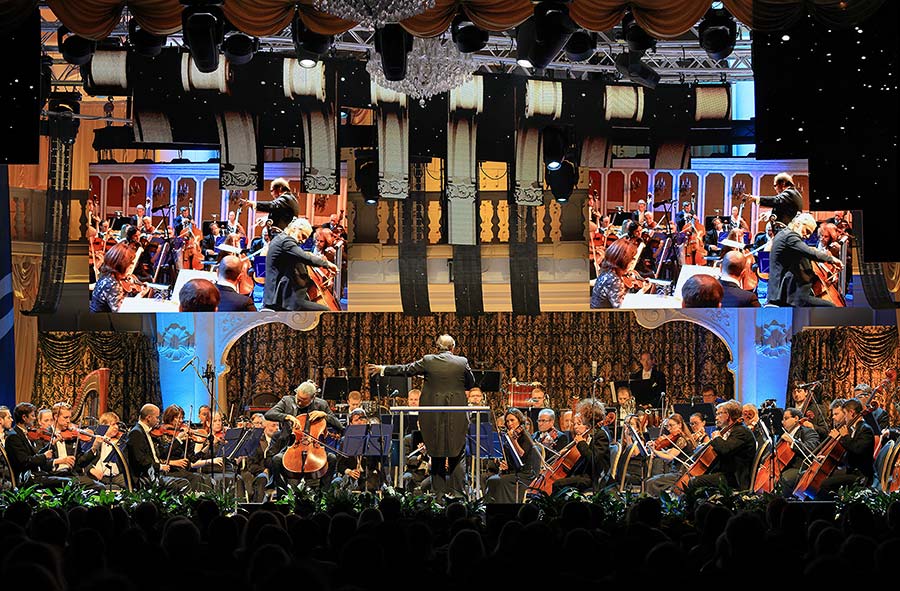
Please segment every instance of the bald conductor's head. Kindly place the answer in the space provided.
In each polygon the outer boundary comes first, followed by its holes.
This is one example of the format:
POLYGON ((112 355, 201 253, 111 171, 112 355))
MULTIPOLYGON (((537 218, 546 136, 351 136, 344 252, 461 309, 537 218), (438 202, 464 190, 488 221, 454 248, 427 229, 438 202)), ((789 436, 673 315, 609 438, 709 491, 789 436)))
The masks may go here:
POLYGON ((731 250, 723 256, 722 270, 724 274, 734 277, 740 277, 744 271, 746 264, 746 256, 740 250, 731 250))
POLYGON ((438 337, 436 343, 438 350, 442 352, 446 351, 451 352, 455 349, 455 340, 451 336, 447 334, 443 334, 438 337))
POLYGON ((228 255, 221 260, 218 267, 218 276, 219 280, 225 280, 231 282, 236 282, 238 279, 242 270, 243 264, 240 258, 234 255, 228 255))

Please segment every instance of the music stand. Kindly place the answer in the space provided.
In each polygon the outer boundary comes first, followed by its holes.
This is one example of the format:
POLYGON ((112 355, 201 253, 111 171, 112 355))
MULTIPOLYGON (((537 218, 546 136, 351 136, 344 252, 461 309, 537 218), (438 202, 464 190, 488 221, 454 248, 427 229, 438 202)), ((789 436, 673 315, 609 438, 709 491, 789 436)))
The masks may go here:
POLYGON ((638 405, 651 405, 652 408, 660 408, 660 397, 651 389, 652 385, 652 380, 637 379, 635 380, 629 380, 628 384, 633 397, 638 405))
POLYGON ((696 413, 700 413, 704 418, 707 425, 715 425, 715 412, 714 405, 710 403, 691 404, 677 403, 673 405, 674 412, 681 415, 685 422, 688 423, 690 416, 696 413))
POLYGON ((263 434, 263 428, 228 428, 225 433, 225 444, 222 453, 226 458, 231 459, 238 457, 248 457, 254 453, 258 446, 263 434))
MULTIPOLYGON (((499 459, 503 457, 500 445, 500 439, 499 434, 490 423, 480 423, 480 444, 481 452, 480 457, 483 459, 499 459)), ((476 432, 476 425, 471 423, 466 438, 466 446, 465 450, 468 457, 476 457, 476 439, 478 439, 476 432)))
POLYGON ((475 386, 479 388, 484 392, 498 392, 501 390, 502 372, 494 370, 473 370, 472 372, 475 379, 475 386))
POLYGON ((402 376, 382 376, 376 375, 369 378, 369 391, 373 399, 384 398, 390 397, 395 389, 398 393, 395 396, 406 397, 410 389, 410 378, 402 376))
POLYGON ((326 400, 346 400, 350 391, 361 391, 363 378, 359 376, 339 377, 326 377, 323 384, 322 393, 322 398, 326 400))
MULTIPOLYGON (((383 458, 391 456, 391 429, 390 425, 368 423, 364 425, 347 425, 341 440, 341 451, 349 457, 378 457, 383 465, 383 458)), ((368 466, 363 466, 363 474, 359 477, 363 479, 364 488, 368 493, 368 466)))

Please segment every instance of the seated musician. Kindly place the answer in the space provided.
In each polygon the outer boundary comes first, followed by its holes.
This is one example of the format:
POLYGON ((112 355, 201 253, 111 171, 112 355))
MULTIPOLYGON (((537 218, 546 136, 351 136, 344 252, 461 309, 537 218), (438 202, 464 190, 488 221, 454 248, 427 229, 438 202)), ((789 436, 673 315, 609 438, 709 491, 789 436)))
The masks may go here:
POLYGON ((815 296, 812 287, 812 282, 815 277, 812 266, 816 261, 830 263, 839 269, 843 266, 841 261, 826 251, 810 247, 804 241, 816 231, 816 221, 809 213, 799 213, 785 229, 777 233, 773 241, 770 256, 770 269, 767 298, 769 304, 781 306, 801 306, 805 307, 824 306, 835 306, 834 302, 815 296))
POLYGON ((751 430, 758 445, 763 445, 765 441, 770 441, 770 437, 767 426, 761 420, 757 408, 754 404, 748 403, 742 406, 742 415, 744 425, 751 430))
POLYGON ((233 477, 233 466, 227 462, 223 454, 223 449, 226 443, 224 422, 220 412, 216 411, 211 415, 212 437, 212 445, 208 435, 202 444, 198 444, 200 449, 195 449, 194 458, 191 464, 191 470, 206 475, 211 475, 214 481, 233 477))
POLYGON ((257 412, 253 413, 250 419, 250 424, 251 428, 264 428, 264 424, 265 418, 262 413, 257 412))
POLYGON ((610 469, 609 438, 602 424, 606 414, 603 402, 587 399, 578 403, 573 421, 573 437, 581 460, 574 468, 570 476, 555 481, 553 485, 554 492, 570 486, 582 489, 590 489, 599 490, 610 469))
POLYGON ((0 446, 5 446, 6 432, 12 429, 14 423, 10 409, 6 406, 0 404, 0 446))
POLYGON ((818 433, 813 429, 802 424, 803 415, 798 408, 788 407, 784 412, 782 422, 784 430, 780 438, 787 442, 795 452, 794 456, 781 472, 781 486, 786 495, 790 495, 797 483, 805 460, 813 455, 820 442, 818 433))
POLYGON ((864 420, 872 429, 874 433, 880 433, 890 427, 890 418, 884 407, 875 399, 875 393, 872 387, 865 383, 861 383, 856 385, 853 391, 853 397, 859 400, 866 407, 868 412, 864 412, 864 420))
POLYGON ((625 416, 621 430, 620 449, 617 461, 614 468, 616 472, 613 476, 613 483, 609 486, 617 486, 624 479, 625 484, 629 486, 640 486, 647 474, 646 456, 644 452, 648 449, 644 438, 641 417, 635 414, 625 416))
MULTIPOLYGON (((71 406, 65 402, 57 402, 50 408, 53 419, 52 429, 55 434, 59 435, 50 447, 54 461, 59 460, 66 460, 56 464, 53 469, 54 474, 67 477, 83 486, 97 490, 102 490, 103 486, 89 475, 85 473, 85 468, 93 462, 96 455, 89 450, 85 453, 76 436, 68 437, 67 435, 74 427, 71 423, 71 406)), ((92 434, 90 430, 85 431, 92 434)))
POLYGON ((547 407, 547 397, 542 387, 536 387, 531 390, 530 398, 528 403, 531 408, 541 409, 547 407))
POLYGON ((201 242, 201 250, 203 255, 206 260, 216 260, 218 257, 218 253, 217 248, 220 236, 220 229, 219 224, 215 222, 211 222, 209 225, 209 229, 210 233, 203 238, 201 242))
POLYGON ((620 386, 616 391, 616 401, 619 407, 621 415, 629 415, 635 413, 637 404, 630 389, 626 386, 620 386))
POLYGON ((748 263, 748 258, 744 253, 736 250, 724 254, 719 281, 723 289, 722 307, 760 307, 759 299, 754 292, 743 288, 742 280, 748 263))
POLYGON ((347 410, 348 414, 357 409, 361 407, 362 397, 361 392, 355 390, 348 393, 347 402, 348 406, 347 410))
MULTIPOLYGON (((126 296, 126 291, 123 286, 133 265, 136 252, 125 243, 118 243, 109 249, 104 256, 103 263, 100 270, 100 274, 91 297, 90 312, 117 312, 126 296)), ((142 292, 148 288, 144 287, 142 292)))
POLYGON ((701 396, 704 404, 708 404, 717 405, 722 403, 726 401, 723 397, 718 396, 715 391, 715 388, 711 384, 707 384, 703 386, 701 392, 701 396))
POLYGON ((713 219, 713 224, 714 228, 706 233, 704 237, 704 245, 706 250, 712 255, 718 255, 721 250, 718 243, 728 234, 725 231, 723 221, 718 216, 713 219))
MULTIPOLYGON (((282 397, 280 401, 265 413, 265 419, 280 423, 284 450, 289 446, 293 437, 294 426, 300 427, 301 423, 298 417, 302 415, 306 416, 307 421, 315 421, 323 417, 326 422, 327 427, 339 433, 343 433, 343 427, 338 419, 333 415, 327 401, 315 396, 317 388, 314 382, 306 381, 295 388, 293 395, 289 394, 282 397)), ((286 471, 283 466, 284 451, 282 451, 273 458, 273 476, 276 486, 281 487, 287 478, 301 478, 301 476, 286 471)), ((328 462, 330 467, 334 465, 333 455, 329 454, 328 462)), ((314 482, 308 481, 310 485, 318 485, 318 481, 314 482)))
POLYGON ((832 404, 833 425, 828 437, 838 438, 845 451, 839 466, 822 484, 817 498, 830 498, 840 487, 858 484, 869 487, 874 479, 874 434, 871 428, 863 419, 863 405, 858 399, 853 398, 844 401, 835 399, 832 404))
POLYGON ((156 450, 163 463, 169 466, 168 476, 184 479, 189 482, 192 491, 206 491, 211 489, 211 480, 207 477, 192 470, 195 464, 201 464, 203 460, 200 456, 200 452, 205 444, 205 439, 199 430, 192 431, 186 422, 184 410, 176 404, 171 404, 163 412, 160 425, 175 435, 165 434, 155 438, 156 450))
POLYGON ((526 489, 541 469, 541 455, 524 428, 525 415, 518 408, 509 408, 504 417, 506 431, 501 436, 504 457, 499 464, 500 473, 489 477, 486 481, 484 503, 518 503, 523 501, 526 489))
POLYGON ((308 289, 313 282, 309 275, 308 266, 328 268, 331 272, 337 272, 337 267, 325 258, 303 250, 299 245, 312 234, 312 227, 305 218, 298 218, 289 224, 285 230, 276 234, 270 242, 266 259, 266 278, 263 302, 265 308, 276 310, 330 310, 327 306, 309 300, 308 289))
MULTIPOLYGON (((342 486, 354 491, 379 491, 386 482, 381 460, 378 456, 360 455, 362 456, 342 456, 337 459, 334 474, 333 484, 342 486)), ((348 426, 357 425, 366 425, 369 421, 363 408, 357 408, 348 415, 348 426)))
POLYGON ((16 483, 20 486, 29 486, 33 484, 43 487, 56 488, 63 486, 69 479, 62 475, 54 474, 55 469, 60 466, 72 467, 75 463, 75 457, 54 458, 51 444, 56 442, 49 436, 50 430, 46 431, 49 442, 39 449, 29 436, 29 430, 35 426, 36 408, 31 403, 23 402, 16 405, 13 411, 14 426, 6 433, 5 448, 16 483))
POLYGON ((115 490, 128 488, 119 456, 113 448, 119 445, 119 441, 124 434, 119 425, 119 416, 111 410, 102 414, 98 420, 99 425, 107 427, 102 437, 95 438, 88 453, 93 457, 85 466, 85 474, 106 488, 115 490))
POLYGON ((562 410, 559 416, 559 430, 569 436, 571 442, 573 423, 573 413, 572 409, 562 410))
MULTIPOLYGON (((629 269, 637 254, 637 247, 633 241, 627 238, 621 238, 606 248, 606 255, 601 267, 601 273, 597 278, 592 289, 590 308, 595 309, 621 307, 627 291, 626 283, 623 279, 627 274, 629 269)), ((649 290, 650 283, 644 283, 640 289, 644 292, 649 290)))
POLYGON ((404 449, 411 449, 412 451, 406 455, 406 464, 403 476, 403 481, 404 489, 408 491, 424 490, 428 478, 430 459, 421 435, 421 431, 415 431, 404 437, 404 449))
MULTIPOLYGON (((415 431, 419 430, 419 412, 408 412, 405 421, 405 430, 407 435, 415 431)), ((419 407, 422 393, 420 389, 414 388, 409 391, 407 397, 407 406, 414 407, 419 407)))
MULTIPOLYGON (((801 420, 803 426, 814 429, 818 435, 820 441, 824 441, 828 436, 830 430, 829 421, 821 404, 817 403, 814 398, 808 403, 806 415, 801 420), (809 416, 810 412, 812 415, 811 419, 809 416)), ((798 385, 792 390, 793 406, 797 408, 802 408, 808 397, 815 396, 813 392, 807 388, 798 385)))
POLYGON ((479 387, 472 387, 467 393, 467 402, 468 406, 484 406, 484 395, 482 391, 479 387))
POLYGON ((704 415, 698 412, 691 415, 689 419, 689 436, 694 447, 707 443, 709 439, 706 430, 706 424, 704 415))
POLYGON ((711 434, 709 444, 717 454, 717 460, 706 474, 693 477, 689 486, 694 488, 707 487, 716 487, 723 483, 736 490, 745 490, 749 488, 751 481, 750 469, 755 455, 756 445, 752 432, 742 424, 742 408, 738 402, 732 400, 719 404, 716 408, 716 425, 718 429, 711 434))
POLYGON ((239 282, 245 271, 245 263, 238 256, 229 255, 222 258, 218 266, 216 286, 219 292, 219 303, 216 311, 223 312, 256 311, 252 296, 239 293, 239 282))
POLYGON ((162 462, 157 452, 155 443, 149 432, 159 423, 160 412, 158 407, 152 404, 146 404, 141 407, 139 422, 129 431, 126 447, 129 467, 136 485, 143 487, 149 485, 154 479, 167 489, 185 492, 190 489, 190 483, 183 478, 174 477, 169 475, 170 466, 162 462))
POLYGON ((225 226, 226 234, 236 234, 241 237, 246 237, 246 232, 243 226, 237 219, 237 215, 234 210, 230 210, 227 215, 227 223, 223 225, 225 226))
POLYGON ((680 414, 676 413, 668 417, 665 424, 667 435, 650 444, 650 452, 653 457, 652 477, 648 479, 645 485, 646 492, 652 496, 658 496, 661 492, 670 488, 679 480, 691 458, 695 445, 685 426, 683 418, 680 414))
POLYGON ((548 461, 552 459, 553 454, 546 451, 553 452, 558 452, 566 446, 570 441, 569 434, 556 429, 555 424, 556 415, 552 409, 545 408, 539 412, 537 419, 537 430, 533 435, 533 440, 545 448, 545 453, 545 457, 548 461))
POLYGON ((236 479, 236 495, 238 499, 247 499, 248 502, 261 503, 266 500, 266 490, 274 487, 271 478, 275 456, 281 451, 280 445, 284 441, 277 436, 279 431, 279 422, 262 419, 261 424, 263 433, 256 448, 251 455, 247 457, 243 468, 240 472, 240 478, 236 479))

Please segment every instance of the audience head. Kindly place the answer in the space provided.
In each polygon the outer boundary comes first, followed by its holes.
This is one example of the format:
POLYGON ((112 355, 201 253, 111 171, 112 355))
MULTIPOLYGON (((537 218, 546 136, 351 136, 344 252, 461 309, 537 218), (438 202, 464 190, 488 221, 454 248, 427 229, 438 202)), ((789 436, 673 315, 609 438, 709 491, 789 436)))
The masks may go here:
POLYGON ((715 277, 701 273, 692 276, 686 280, 682 288, 682 307, 687 308, 716 308, 721 306, 724 293, 723 287, 715 277))
POLYGON ((220 301, 220 294, 215 285, 210 280, 199 278, 195 278, 186 282, 179 293, 179 312, 216 312, 220 301))

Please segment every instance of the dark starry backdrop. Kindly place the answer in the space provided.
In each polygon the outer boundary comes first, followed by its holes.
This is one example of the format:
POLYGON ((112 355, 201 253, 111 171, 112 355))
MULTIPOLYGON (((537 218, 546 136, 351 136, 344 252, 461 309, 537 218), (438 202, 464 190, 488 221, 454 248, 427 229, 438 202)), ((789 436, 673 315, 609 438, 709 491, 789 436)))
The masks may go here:
POLYGON ((0 70, 0 125, 0 164, 24 164, 37 162, 39 153, 40 97, 40 77, 41 67, 40 34, 38 14, 37 10, 9 35, 0 35, 0 56, 4 56, 0 70))
POLYGON ((757 157, 762 158, 808 158, 810 166, 811 206, 815 209, 862 209, 865 222, 866 259, 871 260, 900 260, 900 248, 896 244, 897 228, 900 223, 897 200, 897 97, 898 93, 897 44, 898 1, 887 0, 875 15, 860 23, 842 28, 826 25, 810 17, 803 18, 794 26, 775 34, 753 34, 753 58, 756 93, 757 157))

